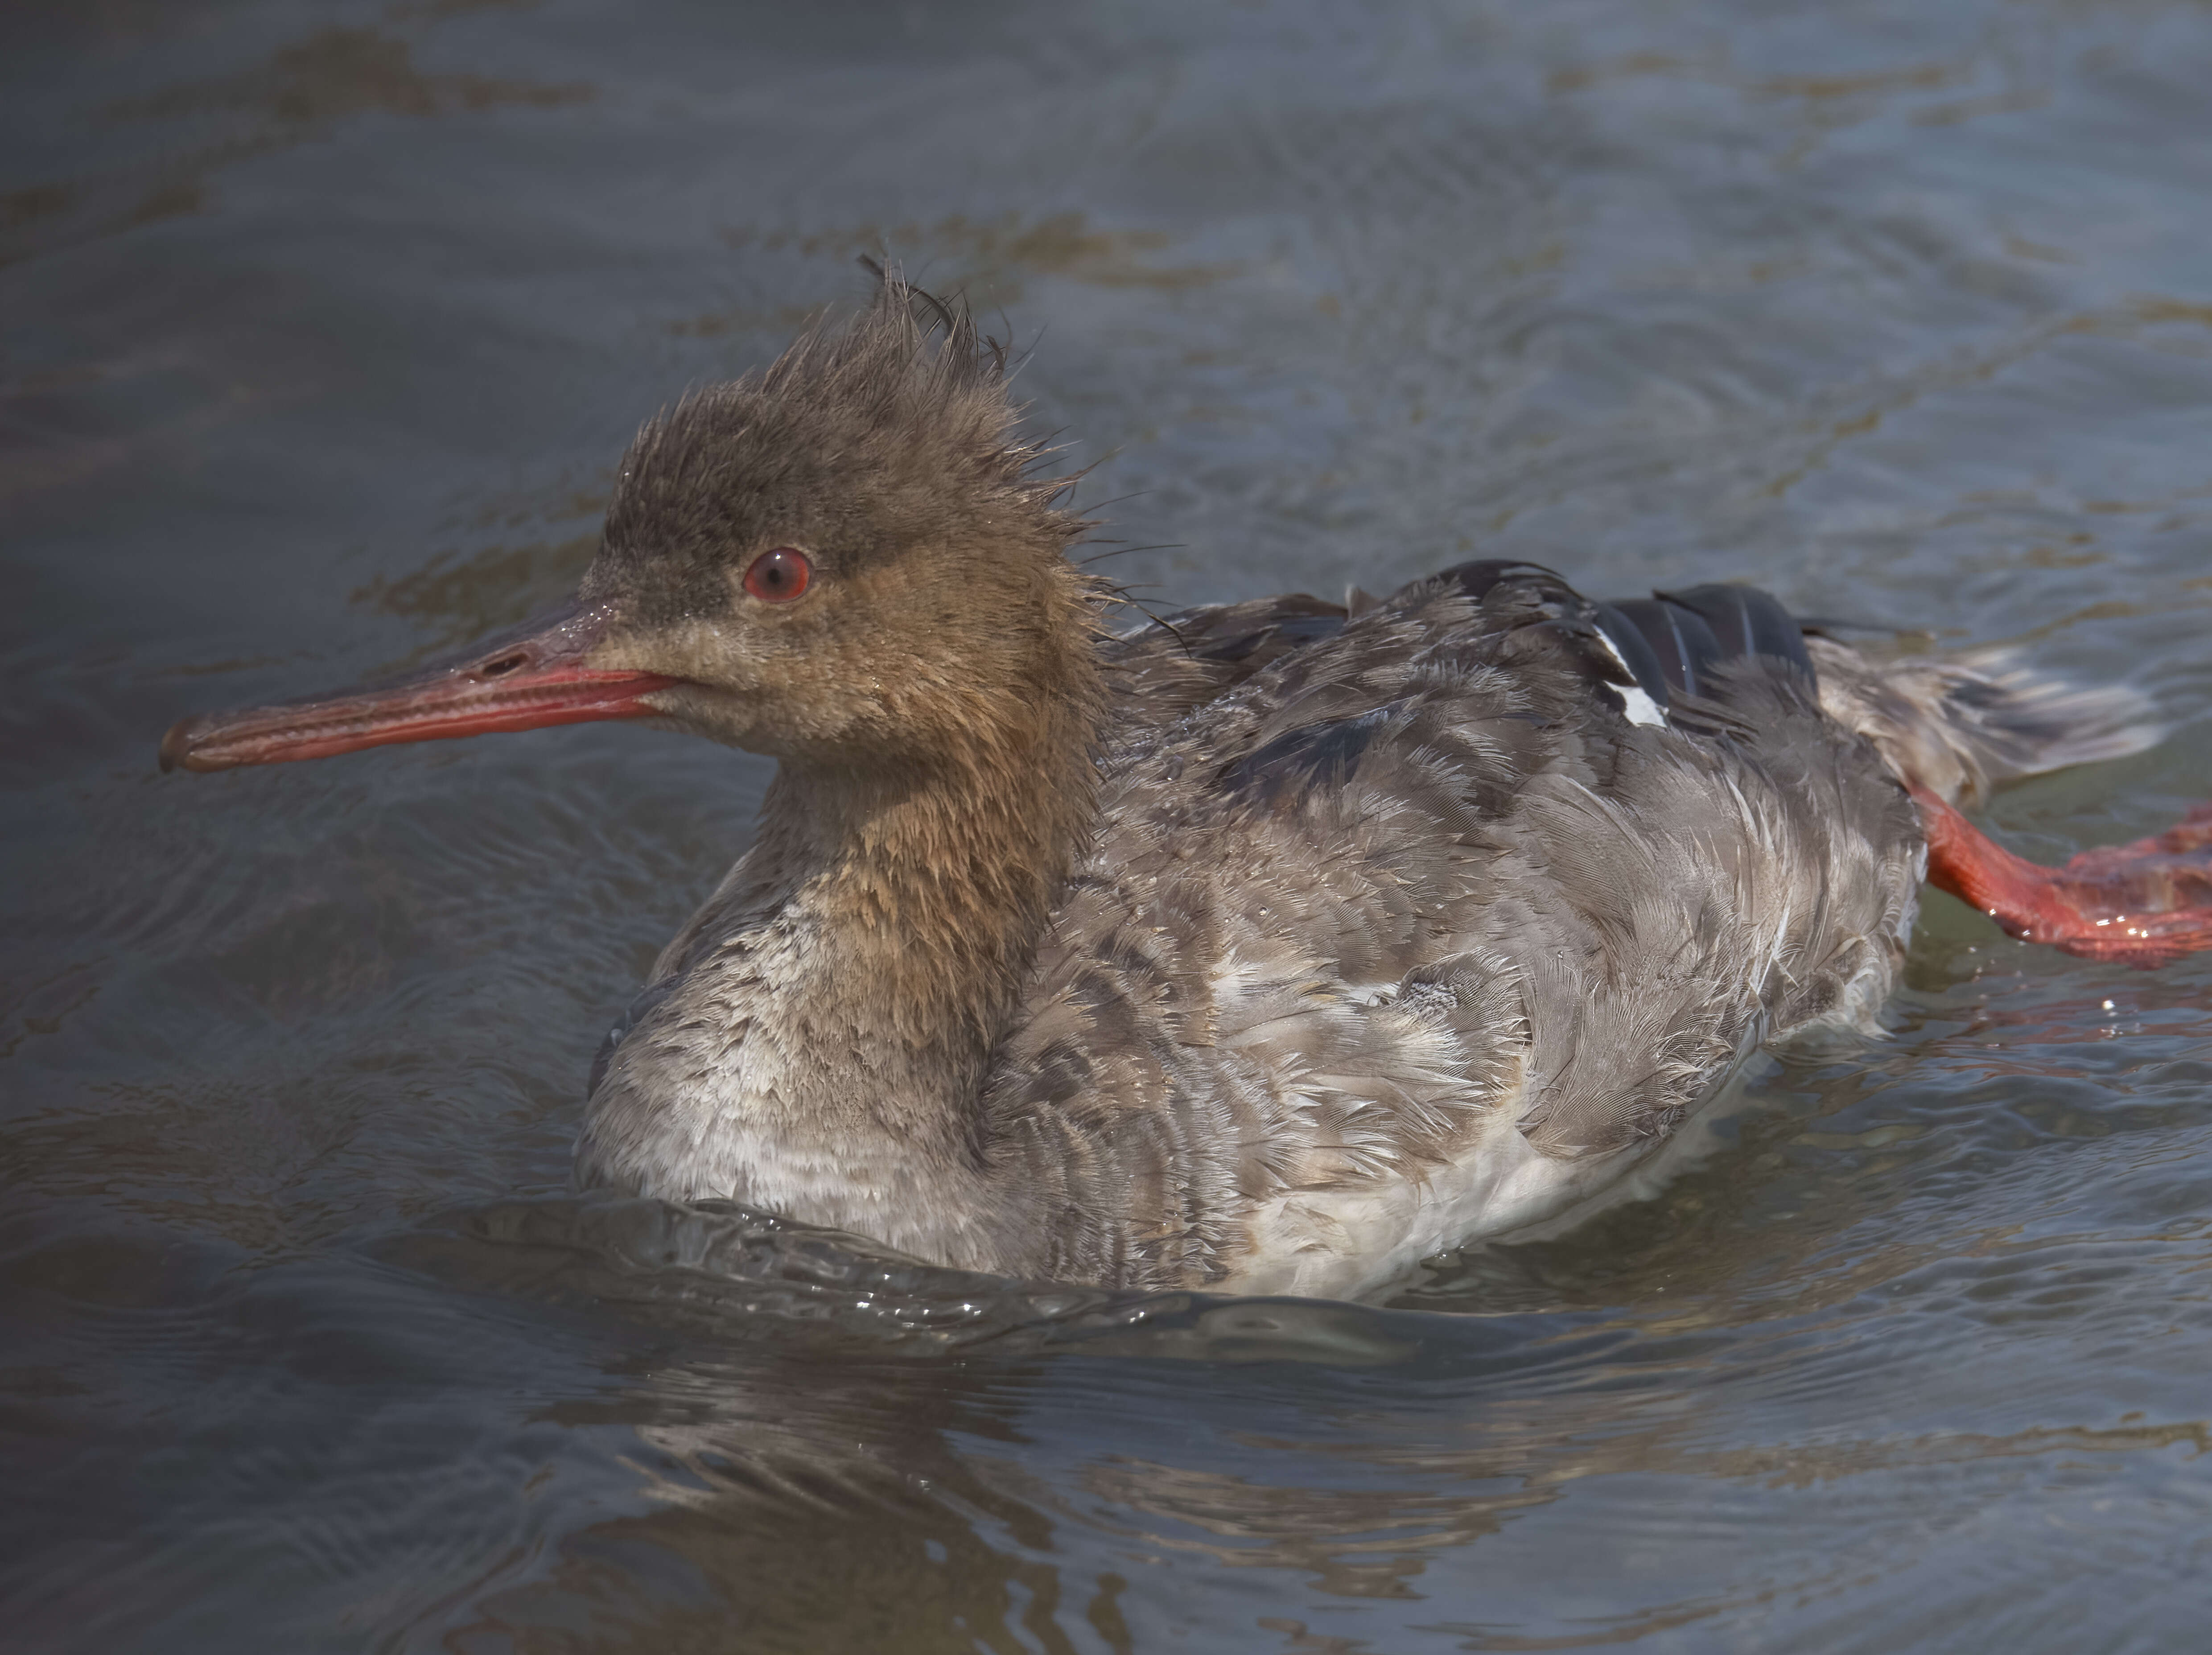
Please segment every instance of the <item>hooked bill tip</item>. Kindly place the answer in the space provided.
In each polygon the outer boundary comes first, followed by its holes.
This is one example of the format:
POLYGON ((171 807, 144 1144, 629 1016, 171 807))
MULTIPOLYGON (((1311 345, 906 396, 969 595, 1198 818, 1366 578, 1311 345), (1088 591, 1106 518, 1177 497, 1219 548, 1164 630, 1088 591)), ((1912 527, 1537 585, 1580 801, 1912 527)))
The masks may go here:
POLYGON ((188 763, 193 727, 198 721, 193 717, 179 721, 170 727, 161 741, 158 755, 159 770, 165 775, 188 763))
POLYGON ((251 758, 241 755, 225 756, 221 740, 210 739, 218 733, 222 715, 202 712, 179 721, 164 734, 158 750, 159 770, 165 774, 179 770, 198 774, 235 768, 239 764, 252 762, 251 758))

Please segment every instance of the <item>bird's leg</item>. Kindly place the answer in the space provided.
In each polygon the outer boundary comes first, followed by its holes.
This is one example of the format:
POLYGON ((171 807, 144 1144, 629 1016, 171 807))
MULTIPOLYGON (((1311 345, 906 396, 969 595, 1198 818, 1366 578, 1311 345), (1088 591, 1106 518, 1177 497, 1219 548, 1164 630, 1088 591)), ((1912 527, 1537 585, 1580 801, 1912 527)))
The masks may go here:
POLYGON ((2200 805, 2172 830, 2126 845, 2084 851, 2056 869, 2029 862, 1994 843, 1951 806, 1929 792, 1914 788, 1929 844, 1928 880, 1987 914, 2013 937, 2046 944, 2084 958, 2152 966, 2212 946, 2212 804, 2200 805))

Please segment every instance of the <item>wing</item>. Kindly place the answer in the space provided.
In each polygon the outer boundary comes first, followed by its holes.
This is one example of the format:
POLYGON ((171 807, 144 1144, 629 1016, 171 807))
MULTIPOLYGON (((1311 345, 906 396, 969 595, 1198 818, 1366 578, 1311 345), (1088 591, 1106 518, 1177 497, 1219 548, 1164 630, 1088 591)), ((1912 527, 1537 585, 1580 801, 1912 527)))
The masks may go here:
POLYGON ((1218 674, 1223 690, 1138 728, 1107 761, 1106 833, 1059 912, 987 1095, 994 1150, 1061 1198, 1033 1203, 1060 1227, 1039 1244, 1066 1274, 1148 1283, 1221 1279, 1253 1244, 1252 1215, 1278 1198, 1452 1181, 1503 1114, 1535 1151, 1572 1159, 1656 1140, 1764 1033, 1849 1011, 1856 983, 1887 977, 1911 916, 1919 844, 1909 804, 1864 742, 1821 715, 1810 676, 1785 658, 1715 650, 1692 690, 1657 669, 1647 688, 1612 616, 1534 565, 1477 563, 1421 581, 1354 618, 1302 611, 1251 627, 1213 611, 1182 659, 1218 674))
POLYGON ((1288 654, 1335 637, 1346 624, 1347 609, 1302 593, 1229 605, 1206 605, 1177 611, 1105 642, 1103 652, 1116 699, 1115 722, 1122 729, 1158 727, 1231 691, 1288 654))

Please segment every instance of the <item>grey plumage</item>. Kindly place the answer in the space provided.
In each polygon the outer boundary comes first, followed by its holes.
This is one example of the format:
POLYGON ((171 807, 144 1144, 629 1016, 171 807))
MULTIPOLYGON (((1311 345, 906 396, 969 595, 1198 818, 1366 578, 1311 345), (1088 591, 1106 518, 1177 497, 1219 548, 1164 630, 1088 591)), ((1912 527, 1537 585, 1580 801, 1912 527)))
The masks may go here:
POLYGON ((1598 605, 1533 564, 1472 563, 1343 606, 1298 595, 1190 611, 1121 636, 1103 630, 1105 590, 1066 557, 1088 525, 1063 508, 1006 395, 1004 353, 949 310, 933 335, 896 277, 848 328, 816 330, 761 376, 686 399, 633 445, 581 599, 544 625, 389 690, 184 721, 163 743, 164 763, 204 770, 583 718, 647 716, 781 759, 755 844, 666 950, 594 1066, 577 1176, 671 1199, 731 1197, 961 1267, 1121 1285, 1343 1294, 1380 1283, 1431 1250, 1545 1218, 1601 1187, 1667 1137, 1759 1043, 1867 1019, 1890 988, 1908 939, 1929 849, 1921 815, 2028 770, 2134 750, 2155 734, 2132 697, 2063 690, 1988 662, 1879 662, 1797 628, 1765 593, 1711 585, 1598 605))
POLYGON ((1382 1186, 1444 1183, 1503 1110, 1535 1150, 1565 1162, 1606 1159, 1662 1138, 1759 1040, 1864 1013, 1885 993, 1912 917, 1921 845, 1911 806, 1869 745, 1822 715, 1803 676, 1756 657, 1733 662, 1698 732, 1633 726, 1601 691, 1590 648, 1548 624, 1543 600, 1514 582, 1474 603, 1447 577, 1421 582, 1167 724, 1127 732, 1107 759, 1102 839, 1072 881, 984 1097, 992 1144, 1024 1164, 1019 1184, 1041 1221, 1018 1242, 1024 1269, 1149 1284, 1245 1281, 1285 1274, 1285 1260, 1254 1260, 1253 1214, 1284 1203, 1310 1214, 1314 1258, 1287 1276, 1307 1289, 1358 1279, 1375 1261, 1332 1248, 1331 1212, 1382 1186))
POLYGON ((1806 641, 1820 673, 1822 704, 1832 717, 1870 739, 1893 771, 1953 804, 1979 804, 1996 787, 2037 773, 2125 757, 2155 745, 2165 733, 2144 698, 2123 686, 2076 686, 2034 672, 2008 651, 1982 652, 1966 658, 1913 657, 1879 663, 1836 640, 1815 636, 1806 641))
MULTIPOLYGON (((843 1087, 930 1090, 936 1074, 864 1053, 801 1051, 736 1086, 763 1011, 804 1001, 804 966, 745 964, 830 948, 840 922, 795 893, 804 881, 737 872, 663 959, 664 984, 594 1091, 579 1153, 581 1175, 673 1196, 731 1196, 871 1232, 933 1259, 1018 1274, 1141 1286, 1345 1293, 1373 1284, 1435 1247, 1543 1216, 1613 1176, 1668 1134, 1760 1042, 1867 1017, 1887 992, 1911 931, 1926 852, 1905 779, 1957 797, 2035 765, 2114 751, 2142 738, 2118 703, 2074 701, 1956 666, 1880 667, 1827 639, 1803 642, 1771 598, 1714 587, 1620 606, 1590 605, 1547 569, 1470 564, 1347 609, 1301 595, 1188 611, 1123 637, 1075 638, 1072 682, 1100 686, 1079 833, 1019 952, 1011 994, 981 997, 976 1060, 928 1107, 785 1106, 823 1068, 843 1087)), ((792 360, 834 359, 883 406, 896 362, 996 363, 961 335, 933 353, 909 332, 896 287, 836 354, 811 344, 792 360)), ((790 427, 821 441, 835 387, 781 366, 769 379, 803 404, 790 427)), ((774 394, 706 404, 768 451, 781 441, 774 394)), ((679 411, 648 437, 648 452, 708 443, 679 411)), ((1005 489, 1010 464, 975 459, 969 469, 1005 489)))

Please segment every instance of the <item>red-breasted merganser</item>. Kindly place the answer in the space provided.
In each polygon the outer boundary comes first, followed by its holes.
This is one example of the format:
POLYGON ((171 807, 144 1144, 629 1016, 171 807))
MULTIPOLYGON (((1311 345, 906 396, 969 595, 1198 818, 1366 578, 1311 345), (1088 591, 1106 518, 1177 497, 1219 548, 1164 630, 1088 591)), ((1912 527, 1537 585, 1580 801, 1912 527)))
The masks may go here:
POLYGON ((1344 605, 1298 595, 1193 610, 1123 636, 1103 626, 1107 592, 1066 555, 1087 528, 1015 427, 1001 349, 892 274, 873 307, 845 328, 816 327, 758 377, 690 396, 645 427, 623 463, 599 551, 573 605, 400 685, 179 722, 162 743, 162 764, 205 770, 585 720, 639 718, 778 758, 756 843, 665 951, 596 1065, 576 1156, 578 1179, 675 1201, 723 1197, 872 1237, 928 1262, 1008 1275, 1144 1287, 1344 1295, 1374 1287, 1430 1253, 1552 1216, 1615 1178, 1676 1128, 1759 1044, 1870 1017, 1894 981, 1925 875, 2025 936, 2091 956, 2149 963, 2212 943, 2212 818, 2049 870, 1999 851, 1956 813, 2001 780, 2147 745, 2139 700, 1926 658, 1884 666, 1800 626, 1767 594, 1721 585, 1603 605, 1528 563, 1473 562, 1344 605))

